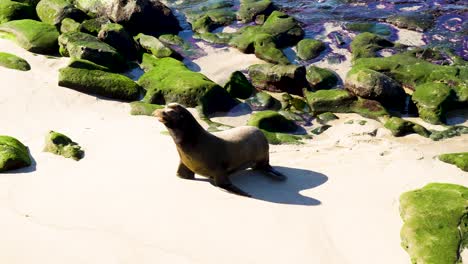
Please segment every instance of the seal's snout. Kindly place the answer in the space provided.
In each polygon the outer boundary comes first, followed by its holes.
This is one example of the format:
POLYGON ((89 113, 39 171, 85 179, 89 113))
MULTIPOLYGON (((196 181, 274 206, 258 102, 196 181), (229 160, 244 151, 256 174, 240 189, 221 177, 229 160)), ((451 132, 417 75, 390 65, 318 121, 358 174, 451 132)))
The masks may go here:
POLYGON ((165 114, 164 109, 158 109, 153 112, 153 116, 155 116, 158 120, 158 121, 163 123, 165 122, 164 117, 165 114))

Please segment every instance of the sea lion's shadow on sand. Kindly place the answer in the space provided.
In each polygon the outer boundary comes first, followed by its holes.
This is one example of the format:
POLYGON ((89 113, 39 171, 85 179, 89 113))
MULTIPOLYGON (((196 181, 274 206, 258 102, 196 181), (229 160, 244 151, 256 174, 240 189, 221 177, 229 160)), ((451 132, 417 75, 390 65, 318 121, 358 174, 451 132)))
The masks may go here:
POLYGON ((326 175, 316 172, 308 170, 277 166, 273 167, 288 178, 286 181, 274 181, 262 172, 249 170, 244 170, 236 173, 230 176, 232 183, 251 195, 253 199, 258 199, 274 203, 296 205, 312 206, 322 204, 319 200, 306 196, 300 194, 301 191, 310 189, 318 186, 326 182, 328 178, 326 175))

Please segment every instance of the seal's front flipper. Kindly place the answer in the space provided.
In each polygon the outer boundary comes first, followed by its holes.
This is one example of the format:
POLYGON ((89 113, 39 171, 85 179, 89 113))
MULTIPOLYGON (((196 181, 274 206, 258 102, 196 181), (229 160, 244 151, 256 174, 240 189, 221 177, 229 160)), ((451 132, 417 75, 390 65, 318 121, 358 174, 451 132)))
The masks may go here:
POLYGON ((232 193, 237 194, 242 196, 251 197, 251 195, 245 192, 231 183, 229 179, 225 176, 221 176, 221 177, 213 177, 211 183, 216 186, 224 189, 232 193))
POLYGON ((278 171, 273 168, 274 167, 269 166, 263 169, 268 175, 270 177, 275 180, 282 181, 288 180, 287 179, 287 177, 285 175, 278 171))
POLYGON ((186 179, 194 179, 194 172, 192 171, 181 162, 180 162, 179 166, 177 170, 177 174, 176 175, 181 178, 186 179))

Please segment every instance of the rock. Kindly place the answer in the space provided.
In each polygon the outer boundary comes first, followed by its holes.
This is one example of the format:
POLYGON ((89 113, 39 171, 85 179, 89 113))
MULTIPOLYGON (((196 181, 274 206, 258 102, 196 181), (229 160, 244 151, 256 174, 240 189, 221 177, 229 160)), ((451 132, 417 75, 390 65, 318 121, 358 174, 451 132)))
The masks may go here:
POLYGON ((338 78, 336 74, 332 71, 327 69, 321 68, 311 65, 306 68, 306 78, 311 88, 317 90, 334 88, 338 83, 338 78))
POLYGON ((19 70, 23 71, 27 71, 31 69, 29 63, 25 60, 15 55, 3 52, 0 52, 0 66, 6 67, 7 68, 19 70))
POLYGON ((464 126, 452 126, 442 131, 431 131, 430 139, 437 141, 462 135, 463 134, 468 134, 468 127, 464 126))
POLYGON ((321 134, 331 127, 330 125, 323 125, 318 127, 311 130, 311 132, 312 134, 319 135, 321 134))
POLYGON ((213 9, 203 12, 203 15, 198 17, 191 23, 192 25, 193 31, 200 33, 210 32, 217 28, 222 26, 226 26, 231 24, 235 21, 236 17, 234 12, 228 9, 224 8, 218 9, 213 9))
POLYGON ((184 45, 184 40, 180 37, 178 35, 170 34, 164 34, 160 36, 159 35, 159 40, 165 44, 170 45, 175 45, 180 46, 184 45))
MULTIPOLYGON (((285 112, 289 113, 288 115, 296 113, 301 114, 310 113, 311 111, 309 106, 305 100, 304 101, 302 97, 296 96, 291 96, 291 95, 287 93, 283 93, 281 97, 281 103, 283 112, 285 112)), ((293 120, 298 120, 295 118, 289 118, 293 120)))
POLYGON ((346 78, 345 84, 345 88, 354 94, 361 97, 378 101, 387 106, 396 108, 397 109, 401 109, 405 106, 406 94, 401 84, 384 74, 370 69, 359 69, 349 71, 346 78))
POLYGON ((97 38, 88 34, 80 32, 69 32, 61 35, 58 39, 60 46, 60 51, 62 55, 74 58, 83 59, 91 61, 117 71, 126 68, 125 61, 115 48, 101 41, 97 38))
POLYGON ((97 36, 101 30, 102 27, 107 24, 111 23, 111 22, 108 18, 104 17, 99 17, 97 18, 89 19, 82 22, 80 26, 80 31, 94 36, 97 36))
POLYGON ((216 112, 227 112, 238 103, 221 87, 202 74, 190 70, 181 62, 169 57, 154 60, 153 68, 141 76, 138 82, 142 87, 146 89, 146 95, 143 101, 147 103, 159 104, 163 105, 172 102, 176 102, 184 105, 187 107, 193 107, 200 105, 204 114, 208 114, 216 112))
POLYGON ((0 38, 2 36, 15 41, 21 47, 31 52, 45 54, 55 53, 57 49, 57 41, 59 33, 55 27, 49 24, 29 19, 25 19, 23 20, 17 20, 4 23, 0 25, 0 38))
POLYGON ((229 44, 232 39, 234 35, 235 34, 227 33, 221 33, 223 32, 217 33, 206 32, 204 33, 196 33, 194 36, 194 38, 201 39, 209 43, 216 44, 222 44, 226 45, 229 44))
POLYGON ((75 68, 77 68, 91 70, 110 71, 110 69, 104 66, 99 65, 93 62, 87 60, 77 59, 71 59, 69 65, 68 63, 68 67, 75 68))
POLYGON ((182 56, 174 51, 170 48, 165 46, 160 40, 155 37, 147 35, 142 34, 138 34, 135 38, 135 40, 139 43, 141 47, 152 54, 157 58, 172 57, 178 59, 182 59, 182 56))
POLYGON ((81 24, 70 18, 64 18, 61 23, 60 30, 61 33, 74 32, 80 31, 81 24))
POLYGON ((412 101, 416 104, 420 118, 432 124, 440 124, 445 122, 445 113, 447 109, 447 105, 450 101, 453 93, 449 86, 443 83, 428 83, 417 86, 415 91, 412 96, 412 101))
POLYGON ((444 162, 455 165, 462 170, 468 172, 468 152, 463 152, 461 153, 455 153, 445 154, 439 155, 439 160, 443 161, 444 162))
POLYGON ((58 155, 60 155, 66 158, 71 158, 78 161, 83 158, 84 152, 78 144, 74 142, 68 137, 63 134, 53 131, 49 131, 46 137, 45 142, 44 152, 49 152, 58 155))
POLYGON ((460 254, 464 247, 463 240, 468 234, 467 228, 468 200, 468 188, 459 185, 440 183, 431 183, 420 189, 403 193, 400 197, 400 214, 404 223, 400 233, 402 241, 402 247, 407 251, 411 258, 411 263, 459 263, 460 254))
POLYGON ((137 56, 137 50, 135 41, 121 25, 114 23, 110 23, 102 26, 102 27, 98 34, 98 39, 110 45, 116 49, 124 56, 129 60, 135 60, 137 56))
POLYGON ((136 101, 130 103, 131 110, 130 114, 133 115, 140 115, 153 116, 153 113, 155 110, 164 108, 164 106, 155 104, 151 104, 138 101, 136 101))
POLYGON ((157 65, 158 58, 150 54, 144 53, 142 56, 142 60, 140 64, 139 63, 140 68, 141 68, 146 72, 150 70, 156 65, 157 65))
POLYGON ((308 86, 305 77, 306 71, 304 66, 290 65, 259 64, 249 66, 248 72, 253 84, 257 89, 278 92, 285 92, 298 95, 302 95, 302 89, 308 86))
POLYGON ((259 58, 271 63, 287 65, 285 64, 290 64, 288 59, 281 50, 277 48, 274 39, 271 35, 267 34, 261 34, 256 36, 256 39, 254 43, 255 55, 259 58))
POLYGON ((279 101, 271 96, 271 95, 265 92, 258 92, 253 96, 245 100, 245 102, 249 105, 252 110, 256 111, 260 111, 270 109, 274 109, 278 110, 281 106, 279 101))
POLYGON ((30 156, 28 148, 15 138, 1 134, 0 139, 0 172, 3 172, 30 166, 32 162, 30 156))
POLYGON ((407 13, 400 13, 390 16, 386 20, 386 22, 394 25, 400 28, 404 28, 418 31, 423 32, 431 28, 434 24, 434 18, 431 14, 416 12, 409 12, 407 13))
POLYGON ((20 3, 15 1, 3 0, 1 1, 0 2, 0 24, 10 21, 15 20, 28 19, 32 19, 36 18, 36 16, 34 8, 32 5, 25 3, 20 3))
POLYGON ((329 122, 330 121, 338 119, 338 117, 334 114, 330 112, 326 112, 319 114, 317 117, 317 121, 321 124, 325 124, 329 122))
POLYGON ((243 99, 246 99, 250 97, 255 89, 242 72, 238 71, 234 71, 231 75, 228 81, 225 85, 224 87, 232 97, 243 99))
POLYGON ((350 23, 346 24, 346 29, 349 30, 358 32, 362 33, 363 32, 368 32, 379 35, 384 36, 388 36, 392 34, 392 32, 391 27, 385 24, 384 24, 365 22, 359 23, 361 22, 353 22, 355 23, 350 23))
POLYGON ((100 70, 92 70, 67 67, 59 70, 59 85, 65 87, 89 94, 103 96, 108 98, 126 101, 134 101, 139 98, 141 89, 139 85, 127 77, 119 74, 111 73, 100 70))
POLYGON ((386 39, 379 36, 371 33, 366 32, 358 35, 353 40, 350 45, 353 57, 353 60, 361 58, 367 58, 376 57, 376 52, 386 47, 393 47, 394 44, 386 39))
POLYGON ((116 23, 123 25, 125 29, 133 33, 155 34, 168 33, 176 34, 181 29, 179 25, 178 21, 169 8, 157 0, 98 0, 94 1, 84 0, 76 0, 77 6, 84 11, 93 13, 99 16, 104 16, 116 23))
POLYGON ((297 131, 298 127, 293 121, 289 120, 277 112, 278 111, 267 110, 266 111, 262 111, 252 114, 247 124, 250 126, 254 126, 267 131, 272 132, 292 132, 297 131))
POLYGON ((304 60, 308 60, 313 59, 319 56, 321 52, 325 50, 326 48, 325 44, 321 41, 312 39, 304 39, 300 41, 299 41, 297 45, 297 55, 300 59, 304 60))
POLYGON ((86 17, 86 14, 82 11, 76 8, 71 1, 67 0, 41 0, 36 7, 37 14, 41 21, 55 26, 59 25, 63 19, 68 18, 80 21, 86 17))
POLYGON ((292 17, 282 12, 274 11, 267 19, 261 27, 263 32, 274 36, 276 45, 281 48, 294 45, 300 41, 304 36, 304 32, 297 21, 292 17))
POLYGON ((416 133, 424 137, 429 137, 431 133, 428 130, 421 126, 415 123, 402 119, 398 117, 391 117, 384 123, 384 127, 390 130, 393 136, 397 137, 404 136, 409 134, 416 133))
POLYGON ((268 16, 269 15, 273 12, 274 8, 273 3, 269 0, 240 0, 240 6, 239 10, 237 14, 237 18, 242 22, 246 23, 254 21, 257 16, 262 15, 268 16))

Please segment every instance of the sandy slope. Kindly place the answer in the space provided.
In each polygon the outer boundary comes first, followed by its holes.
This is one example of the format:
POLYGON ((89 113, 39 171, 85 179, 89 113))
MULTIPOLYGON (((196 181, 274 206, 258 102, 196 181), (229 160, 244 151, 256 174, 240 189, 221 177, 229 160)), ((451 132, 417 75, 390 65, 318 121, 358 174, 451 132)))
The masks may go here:
MULTIPOLYGON (((0 175, 0 262, 12 264, 46 263, 50 264, 117 263, 141 264, 150 263, 360 263, 409 263, 409 257, 400 246, 399 231, 402 225, 398 210, 398 197, 402 192, 421 187, 429 182, 449 182, 468 185, 468 174, 434 158, 438 153, 467 151, 467 135, 437 143, 414 135, 398 139, 393 138, 376 122, 369 120, 366 125, 344 124, 346 120, 363 120, 358 115, 342 115, 327 132, 301 146, 271 146, 271 162, 290 177, 286 183, 273 182, 264 176, 246 171, 233 176, 233 181, 255 197, 250 199, 224 192, 203 181, 184 181, 173 176, 179 160, 170 137, 161 134, 163 127, 154 118, 130 116, 127 104, 100 99, 57 86, 57 70, 67 63, 67 59, 50 59, 25 52, 8 41, 0 40, 0 49, 23 57, 31 63, 32 71, 22 72, 0 68, 0 133, 15 136, 29 146, 35 161, 35 167, 0 175), (79 143, 86 151, 86 157, 79 162, 42 152, 44 135, 50 129, 63 132, 79 143), (377 128, 377 136, 368 135, 377 128)), ((239 57, 217 55, 199 62, 202 72, 216 64, 220 81, 233 65, 229 58, 240 63, 239 57)))

